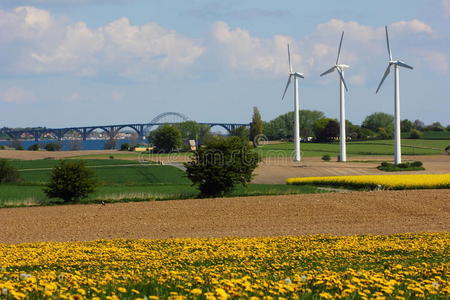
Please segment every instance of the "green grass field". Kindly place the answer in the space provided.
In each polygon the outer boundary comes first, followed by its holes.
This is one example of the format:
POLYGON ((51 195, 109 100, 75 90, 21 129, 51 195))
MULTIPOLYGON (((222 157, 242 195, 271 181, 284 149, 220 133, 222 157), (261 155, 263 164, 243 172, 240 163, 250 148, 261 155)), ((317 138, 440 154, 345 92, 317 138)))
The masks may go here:
MULTIPOLYGON (((393 140, 374 140, 372 141, 360 141, 347 143, 347 154, 349 157, 356 156, 366 156, 393 155, 393 140)), ((416 140, 404 139, 402 142, 402 155, 434 155, 443 153, 446 146, 450 145, 450 141, 442 140, 416 140)), ((339 154, 339 143, 301 143, 301 150, 304 157, 319 157, 328 154, 335 157, 339 154)), ((265 145, 257 149, 263 157, 272 157, 279 156, 281 157, 292 156, 293 150, 293 143, 284 143, 278 144, 265 145)))
MULTIPOLYGON (((100 184, 96 191, 87 198, 82 200, 81 203, 97 203, 101 201, 111 202, 162 200, 196 198, 199 192, 190 182, 183 171, 175 167, 151 164, 141 164, 136 161, 122 160, 98 160, 84 160, 87 166, 93 170, 100 184)), ((6 184, 0 185, 0 207, 47 205, 58 203, 56 199, 48 199, 43 191, 51 173, 51 168, 58 162, 54 160, 41 160, 25 161, 13 160, 9 162, 18 169, 23 181, 19 184, 6 184)), ((312 193, 323 192, 317 188, 310 186, 298 186, 251 184, 247 187, 239 186, 228 196, 244 196, 312 193)))

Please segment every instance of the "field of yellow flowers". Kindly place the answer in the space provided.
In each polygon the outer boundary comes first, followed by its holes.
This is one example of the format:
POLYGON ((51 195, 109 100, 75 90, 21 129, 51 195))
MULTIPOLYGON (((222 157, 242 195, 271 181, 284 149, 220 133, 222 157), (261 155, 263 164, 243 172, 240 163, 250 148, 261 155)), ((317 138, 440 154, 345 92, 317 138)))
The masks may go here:
POLYGON ((376 188, 380 186, 386 189, 411 189, 434 188, 450 188, 450 174, 409 174, 407 175, 372 175, 350 176, 309 177, 295 178, 288 178, 286 183, 291 184, 299 185, 303 184, 322 185, 363 188, 376 188))
POLYGON ((388 236, 347 236, 339 237, 321 235, 294 237, 145 240, 106 240, 90 242, 36 243, 14 245, 0 244, 0 298, 11 299, 156 299, 160 298, 181 299, 226 299, 230 298, 269 299, 297 298, 304 299, 324 299, 339 298, 356 299, 385 298, 400 299, 423 298, 448 299, 450 292, 449 278, 450 272, 449 233, 430 234, 407 234, 388 236))

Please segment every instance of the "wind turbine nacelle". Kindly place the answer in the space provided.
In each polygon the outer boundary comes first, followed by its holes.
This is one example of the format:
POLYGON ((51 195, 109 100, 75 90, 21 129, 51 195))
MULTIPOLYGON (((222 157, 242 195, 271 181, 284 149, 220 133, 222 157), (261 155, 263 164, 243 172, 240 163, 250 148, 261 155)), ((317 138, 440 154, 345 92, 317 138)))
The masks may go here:
POLYGON ((289 75, 296 77, 303 78, 304 78, 304 74, 298 72, 294 72, 289 75))

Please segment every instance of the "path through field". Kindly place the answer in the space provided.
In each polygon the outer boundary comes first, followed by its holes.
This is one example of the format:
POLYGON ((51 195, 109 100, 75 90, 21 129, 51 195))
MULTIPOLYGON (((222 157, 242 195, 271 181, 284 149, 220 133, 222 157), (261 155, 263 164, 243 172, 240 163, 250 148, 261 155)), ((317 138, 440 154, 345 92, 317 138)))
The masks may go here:
POLYGON ((450 190, 359 192, 300 195, 186 200, 110 204, 104 205, 73 205, 0 209, 0 243, 15 243, 45 241, 69 241, 123 238, 225 237, 230 236, 237 237, 315 234, 349 235, 356 234, 390 234, 410 232, 450 232, 450 190))

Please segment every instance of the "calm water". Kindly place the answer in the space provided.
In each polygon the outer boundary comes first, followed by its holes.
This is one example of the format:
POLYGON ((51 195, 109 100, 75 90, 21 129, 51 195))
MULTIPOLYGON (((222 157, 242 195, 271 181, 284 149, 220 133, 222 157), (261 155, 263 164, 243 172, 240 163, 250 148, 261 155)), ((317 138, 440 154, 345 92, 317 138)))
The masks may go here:
MULTIPOLYGON (((32 145, 37 143, 41 145, 42 148, 48 143, 52 142, 61 144, 64 151, 71 150, 78 147, 78 150, 101 150, 105 149, 105 144, 109 140, 93 140, 79 141, 75 142, 70 140, 65 140, 61 141, 53 140, 37 141, 32 140, 28 141, 21 141, 21 145, 25 150, 32 145)), ((125 139, 122 140, 117 140, 115 145, 115 149, 120 149, 121 144, 126 143, 132 144, 137 142, 136 141, 132 141, 125 139)), ((11 146, 11 141, 0 141, 0 145, 11 146)))

